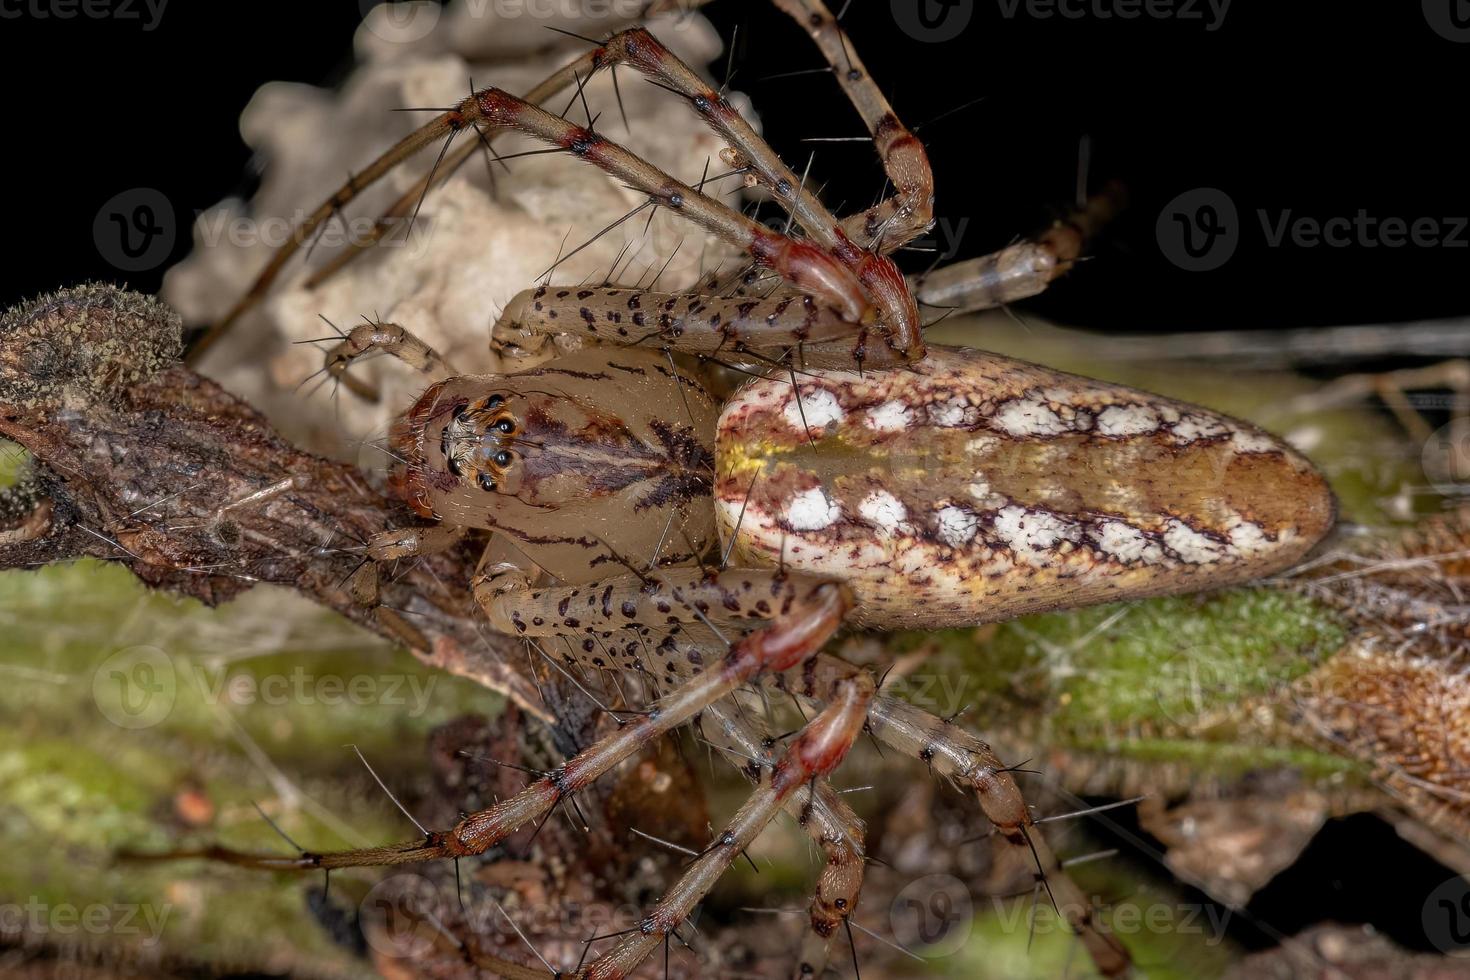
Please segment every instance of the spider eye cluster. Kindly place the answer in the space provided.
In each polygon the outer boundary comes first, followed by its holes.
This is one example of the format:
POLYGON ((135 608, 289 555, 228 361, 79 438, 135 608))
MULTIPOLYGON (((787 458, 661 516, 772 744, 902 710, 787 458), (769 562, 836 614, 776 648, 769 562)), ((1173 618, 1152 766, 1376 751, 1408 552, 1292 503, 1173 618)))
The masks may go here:
POLYGON ((494 492, 502 486, 507 478, 507 472, 515 463, 518 455, 512 443, 520 430, 518 421, 511 411, 505 395, 493 394, 475 401, 464 402, 454 407, 441 439, 441 449, 447 471, 457 478, 474 483, 481 491, 494 492))

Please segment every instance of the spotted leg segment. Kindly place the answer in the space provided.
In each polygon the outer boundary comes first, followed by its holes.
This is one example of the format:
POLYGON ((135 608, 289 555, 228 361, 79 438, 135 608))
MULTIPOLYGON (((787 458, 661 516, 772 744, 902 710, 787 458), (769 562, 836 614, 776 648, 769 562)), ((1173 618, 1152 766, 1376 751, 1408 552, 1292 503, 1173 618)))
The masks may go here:
POLYGON ((732 568, 708 572, 687 568, 666 568, 615 576, 590 584, 532 589, 520 569, 497 566, 487 568, 475 586, 475 597, 485 610, 493 628, 514 636, 574 636, 600 634, 640 626, 664 629, 673 624, 716 626, 717 621, 744 620, 747 626, 784 619, 804 601, 803 596, 819 578, 767 569, 732 568))
MULTIPOLYGON (((688 99, 692 108, 708 126, 729 143, 740 159, 818 246, 852 272, 883 313, 881 324, 890 347, 910 360, 920 358, 924 352, 916 306, 895 264, 879 251, 860 247, 838 221, 723 96, 645 30, 633 29, 614 36, 605 47, 622 62, 647 74, 663 86, 688 99)), ((918 141, 908 137, 922 160, 924 174, 929 171, 918 141)), ((802 284, 785 276, 789 281, 806 291, 802 284)))
POLYGON ((899 364, 902 359, 864 328, 845 320, 840 312, 808 296, 791 294, 765 299, 660 293, 620 287, 580 288, 542 286, 516 295, 493 328, 492 343, 501 352, 513 355, 535 353, 552 335, 571 335, 615 344, 644 345, 713 358, 768 362, 783 358, 789 349, 811 354, 813 367, 830 360, 839 366, 864 365, 871 367, 899 364))

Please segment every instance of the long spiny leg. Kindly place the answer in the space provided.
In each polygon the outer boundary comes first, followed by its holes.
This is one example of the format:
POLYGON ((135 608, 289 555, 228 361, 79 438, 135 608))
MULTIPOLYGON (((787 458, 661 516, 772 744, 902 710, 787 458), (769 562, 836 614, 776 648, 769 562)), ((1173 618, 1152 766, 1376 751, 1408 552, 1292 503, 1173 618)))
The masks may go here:
POLYGON ((922 144, 901 122, 841 30, 840 25, 822 0, 771 0, 808 32, 826 59, 843 90, 869 130, 885 171, 895 189, 895 194, 866 211, 843 219, 842 226, 849 238, 874 251, 889 253, 923 233, 933 221, 934 185, 932 171, 922 144))
POLYGON ((1091 240, 1125 206, 1122 187, 1111 183, 1082 207, 1057 220, 1041 235, 983 256, 953 264, 910 278, 911 287, 921 305, 962 313, 997 307, 1039 294, 1076 263, 1091 240))
MULTIPOLYGON (((402 163, 436 141, 459 132, 462 127, 454 124, 453 113, 446 113, 405 137, 373 161, 362 172, 352 175, 312 212, 277 249, 249 288, 226 314, 202 336, 188 355, 191 362, 196 360, 245 313, 262 299, 302 244, 311 240, 319 227, 340 212, 365 191, 402 163)), ((397 213, 405 202, 416 204, 435 182, 447 179, 472 152, 483 147, 488 148, 503 131, 479 131, 474 141, 457 149, 428 174, 406 195, 389 210, 389 214, 397 213)), ((531 89, 525 97, 528 102, 543 103, 590 76, 596 68, 600 49, 585 53, 531 89)), ((380 223, 375 234, 368 236, 362 247, 374 244, 386 234, 387 228, 380 223)), ((359 252, 350 248, 341 261, 332 263, 333 272, 359 252)))
MULTIPOLYGON (((715 573, 675 568, 614 577, 585 586, 558 586, 531 590, 522 572, 513 567, 491 566, 475 584, 476 595, 496 630, 528 636, 607 636, 613 632, 651 623, 663 629, 700 624, 713 631, 736 631, 781 614, 799 596, 800 578, 773 570, 730 568, 715 573)), ((802 958, 809 963, 825 959, 826 942, 855 909, 863 878, 862 824, 825 781, 818 781, 812 795, 786 801, 786 807, 822 850, 825 860, 811 908, 811 924, 818 941, 805 945, 802 958)), ((720 706, 711 706, 710 716, 721 724, 721 733, 751 765, 741 767, 757 781, 763 770, 759 761, 770 746, 758 744, 720 706)), ((865 675, 849 667, 845 672, 830 668, 824 675, 824 691, 835 704, 848 684, 870 684, 865 675)))
MULTIPOLYGON (((394 230, 401 227, 400 220, 410 216, 430 191, 447 183, 474 152, 489 152, 495 134, 480 133, 482 138, 460 144, 445 155, 444 159, 411 186, 382 212, 372 226, 362 234, 354 235, 328 260, 308 274, 302 281, 303 289, 315 289, 384 239, 394 230)), ((263 292, 279 272, 277 268, 262 273, 263 278, 269 272, 269 279, 263 283, 257 281, 250 290, 263 292)))
MULTIPOLYGON (((429 832, 420 838, 388 846, 286 857, 214 849, 210 856, 236 865, 279 870, 385 866, 477 855, 499 843, 529 821, 546 817, 553 809, 653 740, 692 720, 705 707, 768 672, 786 671, 814 655, 840 625, 853 603, 850 594, 839 583, 792 575, 791 602, 774 623, 740 638, 720 660, 687 681, 618 730, 509 799, 465 817, 449 830, 429 832)), ((827 738, 807 741, 801 758, 809 762, 823 747, 832 748, 830 731, 827 738)))
MULTIPOLYGON (((1035 862, 1039 882, 1045 887, 1072 931, 1079 936, 1099 970, 1109 977, 1126 973, 1130 962, 1127 952, 1110 933, 1103 932, 1095 920, 1092 904, 1065 872, 1034 822, 1009 767, 1001 762, 989 745, 961 726, 902 701, 880 694, 873 699, 867 718, 867 728, 875 738, 906 755, 920 759, 935 772, 974 791, 982 811, 1009 845, 1026 850, 1035 862)), ((823 704, 856 669, 837 657, 823 654, 809 662, 802 671, 783 674, 776 682, 793 692, 823 704)))
MULTIPOLYGON (((862 887, 866 860, 863 823, 825 778, 815 784, 815 795, 809 799, 804 793, 786 801, 785 811, 803 828, 824 857, 812 899, 809 930, 804 934, 802 948, 792 974, 796 980, 820 975, 829 957, 830 944, 839 929, 855 911, 862 887)), ((702 717, 716 726, 720 743, 728 747, 731 761, 757 784, 770 765, 766 760, 770 739, 751 733, 751 723, 719 703, 706 711, 702 717)))
POLYGON ((806 234, 853 273, 883 311, 881 325, 886 333, 889 346, 908 358, 917 359, 923 355, 917 310, 896 266, 884 256, 857 246, 830 212, 722 95, 711 87, 696 73, 645 30, 631 29, 614 36, 606 46, 625 63, 649 75, 665 87, 688 99, 695 112, 718 134, 732 145, 746 166, 766 185, 806 234))
POLYGON ((902 361, 884 344, 869 345, 867 329, 856 328, 837 311, 808 296, 790 295, 762 300, 651 292, 627 287, 578 288, 541 286, 518 294, 507 306, 492 330, 492 344, 503 353, 515 356, 537 352, 552 335, 570 335, 622 345, 644 345, 716 358, 727 357, 768 362, 784 351, 808 344, 815 357, 830 349, 841 367, 856 362, 878 367, 902 361))
POLYGON ((575 125, 535 105, 600 68, 615 65, 624 57, 616 35, 606 45, 593 49, 552 76, 522 99, 495 88, 483 89, 406 137, 350 179, 312 213, 274 255, 250 289, 201 340, 190 356, 197 357, 265 294, 288 260, 319 226, 392 169, 431 144, 474 126, 488 139, 510 129, 543 140, 589 161, 653 198, 654 203, 679 211, 723 240, 743 250, 793 284, 838 306, 853 322, 868 322, 877 316, 857 277, 839 262, 813 246, 766 229, 740 213, 675 180, 592 130, 575 125))
POLYGON ((755 791, 732 820, 638 926, 613 949, 576 975, 591 980, 620 980, 658 948, 720 878, 733 860, 749 845, 789 800, 807 792, 815 794, 815 783, 838 766, 861 731, 874 690, 872 679, 859 671, 840 683, 828 706, 799 733, 770 774, 770 779, 755 791))
MULTIPOLYGON (((222 319, 208 330, 189 353, 189 360, 196 360, 245 313, 261 300, 303 243, 310 241, 320 227, 388 173, 435 141, 456 134, 460 129, 447 123, 448 113, 407 136, 370 163, 362 172, 352 175, 295 228, 293 233, 275 252, 252 284, 222 319)), ((446 181, 472 153, 482 149, 488 152, 503 130, 478 131, 476 139, 453 150, 385 212, 384 218, 400 217, 409 213, 432 187, 446 181)), ((582 54, 528 91, 525 100, 539 105, 575 86, 582 84, 599 68, 616 63, 608 59, 602 47, 582 54)), ((381 220, 362 241, 350 243, 337 258, 309 278, 308 286, 316 285, 386 236, 392 225, 381 220)), ((645 13, 649 16, 675 9, 672 0, 656 0, 645 13)), ((693 0, 691 6, 699 6, 708 0, 693 0)))

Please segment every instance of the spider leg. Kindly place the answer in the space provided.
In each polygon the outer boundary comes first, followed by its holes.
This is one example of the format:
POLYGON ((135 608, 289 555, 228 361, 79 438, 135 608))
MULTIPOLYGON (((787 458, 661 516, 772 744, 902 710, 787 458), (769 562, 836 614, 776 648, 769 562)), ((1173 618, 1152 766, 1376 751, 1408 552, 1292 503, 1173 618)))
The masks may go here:
MULTIPOLYGON (((646 74, 671 91, 688 99, 692 108, 712 130, 724 138, 813 241, 851 272, 883 312, 881 323, 889 346, 908 359, 919 359, 924 353, 916 306, 896 266, 882 254, 859 247, 829 211, 722 95, 711 87, 695 72, 645 30, 634 28, 614 36, 607 44, 609 51, 616 51, 624 63, 646 74)), ((807 293, 810 289, 775 266, 764 262, 807 293)), ((911 135, 907 138, 923 157, 923 150, 911 135)))
POLYGON ((911 287, 920 304, 960 313, 994 308, 1038 294, 1073 267, 1091 240, 1124 206, 1124 194, 1120 185, 1110 184, 1102 192, 1089 198, 1084 206, 1057 220, 1041 235, 980 257, 955 263, 911 278, 911 287))
MULTIPOLYGON (((907 755, 923 760, 934 772, 974 791, 982 811, 1009 845, 1027 851, 1037 867, 1038 882, 1047 890, 1071 930, 1080 938, 1099 971, 1108 977, 1126 974, 1131 959, 1113 935, 1098 928, 1091 901, 1067 875, 1032 818, 1009 768, 1000 761, 989 745, 955 722, 942 719, 909 703, 880 694, 873 698, 867 717, 867 729, 876 739, 907 755)), ((820 654, 800 671, 788 671, 777 680, 794 692, 819 702, 826 702, 855 669, 835 656, 820 654)))
POLYGON ((492 627, 511 636, 568 636, 597 635, 640 626, 703 625, 714 631, 718 622, 750 626, 766 620, 778 620, 786 608, 799 602, 802 591, 818 580, 806 575, 782 573, 774 569, 731 568, 707 572, 683 567, 654 569, 641 573, 615 575, 584 585, 559 585, 533 589, 518 568, 490 564, 480 571, 472 588, 492 627))
MULTIPOLYGON (((292 234, 278 247, 252 284, 227 313, 205 333, 187 355, 191 364, 264 297, 284 268, 305 242, 311 241, 317 229, 392 170, 430 144, 459 130, 449 112, 404 138, 339 187, 294 229, 292 234)), ((400 217, 409 213, 433 185, 444 183, 473 152, 491 144, 504 130, 481 131, 475 140, 459 146, 385 211, 384 218, 400 217)), ((528 102, 540 104, 556 96, 596 70, 603 49, 586 52, 533 87, 524 97, 528 102)), ((318 284, 386 235, 394 225, 381 219, 370 234, 349 244, 343 252, 311 277, 311 284, 318 284)))
MULTIPOLYGON (((744 636, 707 669, 683 682, 649 711, 624 722, 623 726, 511 798, 462 818, 453 828, 392 845, 287 857, 212 849, 211 857, 241 866, 280 870, 292 870, 395 865, 482 854, 525 824, 548 814, 556 805, 585 787, 653 740, 688 722, 707 706, 770 671, 784 671, 814 655, 843 621, 853 602, 848 591, 835 582, 792 575, 791 603, 772 624, 744 636)), ((828 725, 803 744, 801 756, 787 767, 793 771, 826 762, 825 752, 835 752, 837 733, 828 725)))
MULTIPOLYGON (((614 577, 584 586, 555 586, 533 590, 519 569, 491 565, 475 583, 475 594, 497 630, 527 636, 605 636, 646 623, 662 627, 702 625, 713 633, 723 628, 731 634, 776 615, 800 595, 801 578, 766 569, 730 569, 706 573, 688 569, 662 569, 614 577)), ((818 780, 811 795, 800 794, 781 803, 823 852, 824 862, 812 903, 811 924, 816 939, 804 948, 804 961, 825 960, 825 945, 855 908, 864 876, 863 825, 824 779, 818 780)), ((720 739, 745 774, 758 783, 769 770, 764 761, 772 744, 749 733, 750 721, 712 702, 702 715, 716 722, 720 739)), ((825 691, 837 698, 845 684, 872 684, 861 672, 849 669, 841 676, 828 672, 825 691)), ((600 645, 587 652, 594 668, 607 666, 607 649, 600 645)), ((606 645, 616 651, 620 643, 606 645)))
MULTIPOLYGON (((802 827, 822 854, 824 862, 812 898, 810 913, 811 929, 805 933, 801 952, 792 976, 807 977, 820 976, 829 956, 829 946, 838 929, 856 909, 862 886, 865 866, 864 824, 825 778, 816 782, 814 795, 800 794, 785 801, 786 813, 802 827)), ((758 736, 752 729, 757 721, 743 721, 722 704, 712 705, 702 716, 717 725, 719 741, 730 747, 728 758, 757 784, 770 765, 764 761, 772 741, 762 730, 758 736)))
POLYGON ((314 211, 272 257, 256 281, 219 323, 210 329, 190 353, 195 359, 265 294, 288 260, 322 223, 398 165, 431 144, 472 127, 495 135, 511 129, 573 153, 648 195, 657 204, 682 213, 708 231, 742 250, 798 287, 839 307, 855 324, 876 321, 877 314, 856 275, 836 259, 812 245, 790 239, 674 179, 601 135, 546 111, 535 105, 596 70, 616 64, 632 56, 622 38, 652 38, 647 32, 637 29, 617 35, 556 73, 522 99, 494 87, 480 90, 406 137, 352 177, 314 211))
POLYGON ((832 69, 833 75, 869 130, 885 171, 896 190, 893 195, 866 211, 844 218, 840 224, 847 237, 867 248, 882 253, 891 252, 922 234, 933 222, 934 179, 927 155, 920 141, 904 126, 870 75, 835 18, 822 0, 771 0, 808 32, 832 69))
POLYGON ((828 706, 801 730, 771 771, 769 781, 763 782, 675 885, 671 887, 631 933, 577 976, 592 980, 620 980, 663 943, 666 936, 682 923, 735 859, 791 799, 800 799, 810 792, 815 799, 815 783, 838 766, 861 731, 874 690, 873 679, 857 671, 838 685, 828 706))
POLYGON ((396 358, 432 380, 441 380, 458 374, 436 351, 405 328, 393 323, 367 321, 354 327, 345 337, 326 352, 323 371, 346 384, 356 395, 375 402, 379 394, 375 387, 349 374, 348 370, 354 362, 374 351, 381 351, 396 358))
POLYGON ((803 352, 814 356, 803 360, 818 367, 828 358, 837 366, 849 366, 855 361, 875 367, 900 363, 902 359, 884 343, 869 342, 869 331, 846 320, 840 312, 805 295, 785 295, 759 300, 701 295, 662 293, 623 287, 583 288, 543 286, 521 292, 508 304, 492 330, 492 345, 504 355, 523 356, 538 352, 551 335, 566 335, 630 346, 643 345, 713 358, 773 363, 791 349, 803 345, 803 352), (830 352, 831 358, 816 357, 830 352))

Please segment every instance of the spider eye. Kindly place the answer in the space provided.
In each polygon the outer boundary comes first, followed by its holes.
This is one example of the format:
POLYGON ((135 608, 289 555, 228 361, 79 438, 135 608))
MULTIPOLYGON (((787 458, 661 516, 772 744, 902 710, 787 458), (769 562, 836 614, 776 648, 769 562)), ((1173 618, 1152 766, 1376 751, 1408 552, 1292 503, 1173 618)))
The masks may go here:
POLYGON ((487 408, 492 410, 501 406, 505 399, 499 395, 493 395, 488 400, 486 404, 487 408))
POLYGON ((513 421, 507 418, 499 420, 495 425, 496 429, 502 433, 509 434, 513 432, 515 427, 513 421))
POLYGON ((502 450, 495 454, 494 461, 497 465, 503 468, 509 465, 512 460, 512 456, 510 452, 502 450))
POLYGON ((453 456, 446 456, 446 462, 447 468, 451 474, 457 477, 462 475, 460 464, 457 458, 453 456))
POLYGON ((468 409, 468 404, 463 404, 456 405, 452 412, 452 417, 455 421, 461 419, 468 409))
POLYGON ((482 472, 478 476, 477 481, 480 488, 487 492, 492 492, 496 490, 496 484, 493 478, 487 473, 482 472))

